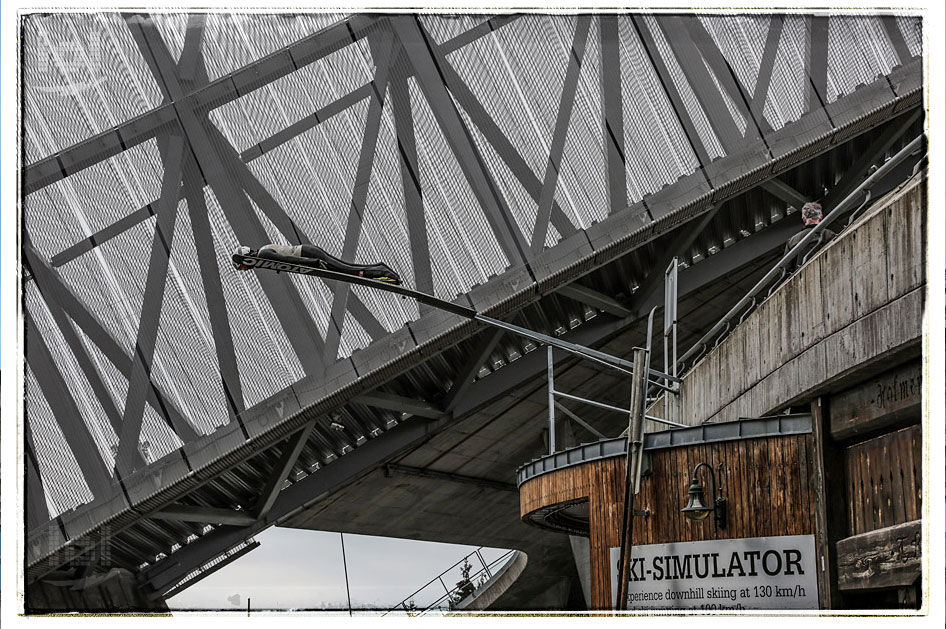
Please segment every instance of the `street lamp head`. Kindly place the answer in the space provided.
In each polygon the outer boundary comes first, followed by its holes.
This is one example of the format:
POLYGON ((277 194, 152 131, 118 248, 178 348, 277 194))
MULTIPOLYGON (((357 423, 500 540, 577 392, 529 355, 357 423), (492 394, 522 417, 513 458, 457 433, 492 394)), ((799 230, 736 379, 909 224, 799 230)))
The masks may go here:
POLYGON ((687 518, 696 521, 705 519, 713 510, 713 506, 707 506, 704 497, 703 488, 696 477, 694 476, 689 487, 689 499, 687 505, 681 511, 687 518))
POLYGON ((705 462, 701 462, 694 469, 688 492, 689 496, 687 506, 680 511, 689 519, 695 521, 701 521, 705 519, 712 513, 714 517, 714 525, 715 529, 725 528, 726 524, 727 507, 726 500, 722 495, 717 495, 718 488, 713 468, 705 462), (708 470, 713 490, 711 494, 712 503, 705 500, 703 487, 698 478, 698 471, 704 467, 708 470))

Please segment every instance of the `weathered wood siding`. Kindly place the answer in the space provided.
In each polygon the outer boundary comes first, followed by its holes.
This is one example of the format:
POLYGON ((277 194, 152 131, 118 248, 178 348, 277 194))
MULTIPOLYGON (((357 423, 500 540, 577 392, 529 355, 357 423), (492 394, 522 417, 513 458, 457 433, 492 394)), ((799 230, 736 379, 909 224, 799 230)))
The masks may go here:
MULTIPOLYGON (((646 544, 766 536, 815 534, 815 498, 813 488, 813 441, 811 435, 794 435, 712 443, 649 451, 652 473, 642 478, 641 491, 635 501, 635 509, 649 509, 650 516, 634 518, 633 544, 646 544), (700 461, 713 465, 722 494, 728 501, 728 521, 725 529, 714 530, 712 517, 700 522, 691 522, 680 513, 688 498, 687 491, 693 470, 700 461)), ((543 507, 584 498, 589 500, 592 603, 594 609, 610 609, 611 603, 609 548, 620 545, 620 529, 623 510, 624 457, 616 457, 570 467, 542 475, 525 482, 520 488, 521 516, 525 516, 543 507)), ((707 501, 711 499, 708 473, 700 471, 707 501)))
POLYGON ((851 446, 843 450, 848 512, 848 534, 852 536, 919 519, 921 515, 922 491, 921 472, 922 458, 920 425, 916 425, 851 446))
POLYGON ((839 441, 863 438, 920 421, 922 398, 922 364, 918 359, 874 377, 831 398, 830 434, 833 439, 839 441))
MULTIPOLYGON (((763 415, 830 390, 835 383, 863 367, 874 364, 896 352, 912 352, 918 356, 922 330, 926 205, 926 181, 918 180, 890 196, 820 252, 768 298, 717 347, 708 353, 685 378, 679 400, 679 420, 689 425, 763 415)), ((662 401, 651 410, 655 415, 663 414, 662 401)))
POLYGON ((611 547, 620 545, 620 533, 623 504, 625 457, 614 457, 567 468, 536 477, 522 484, 520 488, 521 515, 524 516, 542 507, 587 498, 589 503, 589 525, 592 609, 611 609, 609 552, 611 547))
POLYGON ((922 543, 921 521, 916 520, 850 537, 838 542, 837 546, 839 563, 839 586, 841 590, 875 590, 880 588, 903 587, 911 586, 921 575, 922 543))

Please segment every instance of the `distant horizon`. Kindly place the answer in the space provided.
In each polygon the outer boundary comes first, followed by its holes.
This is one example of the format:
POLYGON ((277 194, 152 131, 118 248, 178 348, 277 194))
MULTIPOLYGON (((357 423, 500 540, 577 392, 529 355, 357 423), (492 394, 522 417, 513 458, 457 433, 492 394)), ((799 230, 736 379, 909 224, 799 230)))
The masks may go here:
MULTIPOLYGON (((274 527, 254 536, 261 543, 256 549, 197 583, 166 600, 170 611, 246 611, 247 598, 251 599, 251 611, 348 611, 348 600, 339 533, 279 527, 274 527)), ((436 578, 478 547, 385 537, 344 534, 352 610, 364 611, 388 611, 413 595, 420 608, 444 595, 445 591, 436 578)), ((508 550, 484 548, 482 554, 487 564, 499 559, 508 550)), ((453 587, 460 576, 455 568, 442 578, 446 586, 453 587)), ((479 565, 475 561, 471 578, 479 565)))

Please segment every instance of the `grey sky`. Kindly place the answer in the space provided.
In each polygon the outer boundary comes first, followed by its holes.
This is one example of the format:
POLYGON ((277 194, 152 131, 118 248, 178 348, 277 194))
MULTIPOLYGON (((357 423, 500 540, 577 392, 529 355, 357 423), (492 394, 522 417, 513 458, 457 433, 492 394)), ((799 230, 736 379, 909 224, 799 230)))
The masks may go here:
MULTIPOLYGON (((245 608, 247 597, 252 598, 252 608, 346 608, 347 602, 339 534, 274 527, 255 537, 262 545, 245 556, 168 600, 171 609, 192 609, 197 608, 230 609, 245 608)), ((353 607, 386 607, 395 605, 477 547, 345 534, 345 545, 353 607)), ((487 548, 482 554, 488 564, 506 551, 487 548)), ((459 578, 457 569, 443 579, 450 588, 459 578)), ((428 597, 444 593, 441 585, 429 588, 428 597)), ((417 605, 425 603, 419 595, 417 605)), ((471 574, 480 566, 474 565, 471 574)))

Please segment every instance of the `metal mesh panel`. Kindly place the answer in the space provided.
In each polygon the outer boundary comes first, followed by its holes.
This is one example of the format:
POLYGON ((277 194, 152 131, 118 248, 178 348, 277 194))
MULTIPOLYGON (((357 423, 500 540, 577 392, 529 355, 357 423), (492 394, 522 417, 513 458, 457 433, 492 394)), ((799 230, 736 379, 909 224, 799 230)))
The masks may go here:
POLYGON ((206 19, 206 29, 204 37, 204 48, 209 78, 212 80, 241 68, 251 62, 271 53, 342 19, 343 15, 328 13, 310 13, 286 15, 209 13, 206 19))
POLYGON ((135 146, 26 197, 25 201, 28 226, 35 221, 43 227, 30 231, 39 250, 50 257, 108 227, 120 219, 157 200, 160 196, 163 167, 156 141, 152 140, 135 146), (50 228, 53 221, 57 229, 50 228))
POLYGON ((344 324, 340 338, 339 349, 336 359, 346 357, 351 355, 353 351, 367 347, 371 340, 369 336, 353 317, 350 312, 346 312, 344 318, 344 324))
POLYGON ((897 24, 903 36, 912 56, 916 57, 921 56, 923 51, 922 46, 923 39, 922 30, 923 20, 918 17, 898 16, 896 19, 897 24))
POLYGON ((691 118, 702 143, 711 159, 725 155, 725 151, 713 130, 692 88, 685 78, 684 74, 671 49, 661 28, 653 16, 644 16, 643 20, 647 26, 666 65, 687 111, 680 114, 687 115, 691 118))
POLYGON ((120 14, 103 12, 75 14, 52 13, 27 15, 22 19, 24 123, 42 139, 34 145, 42 154, 26 153, 27 162, 32 162, 54 151, 63 149, 157 106, 161 100, 161 95, 120 14))
MULTIPOLYGON (((218 125, 225 136, 238 150, 242 151, 279 132, 339 98, 372 81, 374 73, 374 65, 367 40, 360 40, 348 46, 244 96, 211 111, 209 118, 218 125)), ((361 137, 359 131, 352 136, 361 137)))
POLYGON ((702 16, 698 18, 709 34, 725 59, 729 67, 747 91, 747 96, 751 96, 756 86, 761 61, 765 46, 767 34, 773 23, 779 17, 742 15, 736 16, 702 16))
MULTIPOLYGON (((179 62, 182 51, 184 46, 189 16, 183 13, 163 13, 161 14, 152 14, 151 18, 166 45, 171 56, 174 60, 179 62)), ((198 19, 196 13, 194 19, 198 19)))
POLYGON ((577 226, 585 228, 607 216, 609 207, 604 144, 602 134, 602 108, 600 94, 600 35, 597 21, 593 21, 589 33, 579 78, 572 118, 566 136, 566 140, 555 198, 577 226))
POLYGON ((546 16, 523 16, 490 35, 482 38, 451 54, 448 59, 504 134, 519 151, 531 170, 540 177, 544 175, 550 143, 569 57, 575 18, 569 15, 558 18, 559 30, 552 25, 553 18, 546 16))
MULTIPOLYGON (((369 104, 365 99, 344 112, 301 134, 294 140, 275 149, 252 162, 249 167, 252 172, 311 240, 333 255, 341 255, 361 144, 360 140, 364 132, 369 104)), ((285 238, 292 240, 294 235, 288 233, 285 238)))
POLYGON ((792 121, 798 120, 807 109, 806 94, 810 83, 805 67, 805 45, 806 39, 805 18, 785 16, 780 39, 773 68, 773 74, 769 88, 769 95, 766 101, 764 112, 766 119, 777 129, 792 121))
MULTIPOLYGON (((465 111, 461 110, 461 117, 470 130, 470 134, 485 163, 493 182, 505 201, 515 223, 527 241, 531 240, 533 234, 538 206, 536 201, 529 194, 494 147, 486 140, 481 132, 473 125, 465 111)), ((544 177, 544 168, 536 173, 536 177, 544 177)))
POLYGON ((423 198, 432 254, 435 293, 439 296, 449 298, 485 281, 489 276, 501 272, 506 267, 507 262, 490 230, 482 211, 459 166, 454 159, 429 106, 414 79, 409 79, 411 101, 413 105, 421 190, 425 191, 423 198), (438 266, 437 260, 446 263, 438 266))
POLYGON ((484 15, 444 14, 423 14, 418 16, 419 21, 430 34, 433 41, 439 44, 443 44, 490 19, 490 16, 484 15))
MULTIPOLYGON (((217 364, 212 326, 225 323, 211 321, 205 305, 204 291, 195 253, 196 247, 186 204, 182 203, 178 215, 155 349, 153 379, 178 405, 182 413, 194 423, 198 431, 205 434, 211 432, 216 426, 227 423, 228 413, 217 364)), ((217 258, 225 272, 230 270, 223 256, 217 258)))
POLYGON ((42 476, 46 495, 46 501, 50 516, 55 517, 80 505, 90 502, 93 497, 85 481, 75 457, 68 447, 60 429, 43 395, 32 371, 27 366, 24 382, 24 394, 25 410, 28 414, 40 475, 42 476))
POLYGON ((620 40, 625 132, 625 153, 627 157, 627 182, 630 202, 634 202, 698 168, 698 162, 678 119, 629 18, 618 18, 620 40))
POLYGON ((893 59, 893 53, 879 23, 879 18, 852 16, 832 16, 828 23, 828 102, 834 102, 839 96, 852 93, 856 86, 869 83, 888 72, 881 67, 879 55, 887 54, 893 59))
MULTIPOLYGON (((239 373, 248 375, 241 378, 245 400, 248 407, 301 378, 303 371, 297 356, 285 336, 271 305, 254 274, 230 272, 232 267, 222 266, 220 275, 222 288, 233 337, 234 349, 239 373)), ((217 260, 227 260, 230 254, 239 243, 225 219, 219 203, 208 188, 205 194, 211 224, 215 233, 214 243, 217 260)))
POLYGON ((137 323, 141 314, 145 280, 147 276, 150 253, 154 232, 155 219, 152 217, 95 248, 92 252, 69 262, 58 269, 64 281, 75 293, 102 321, 106 328, 130 356, 137 334, 137 323))

